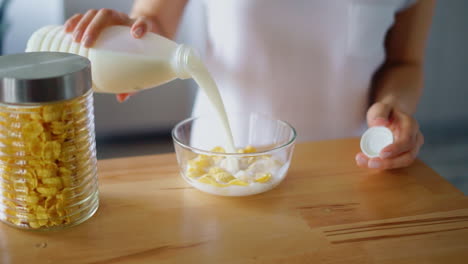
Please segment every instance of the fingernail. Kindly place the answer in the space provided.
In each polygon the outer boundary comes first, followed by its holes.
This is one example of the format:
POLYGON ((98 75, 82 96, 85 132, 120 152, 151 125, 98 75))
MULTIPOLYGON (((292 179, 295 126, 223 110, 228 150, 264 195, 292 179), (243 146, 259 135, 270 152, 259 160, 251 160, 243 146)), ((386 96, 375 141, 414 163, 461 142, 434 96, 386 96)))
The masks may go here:
POLYGON ((143 33, 143 29, 140 27, 135 30, 134 31, 135 36, 137 37, 141 37, 142 33, 143 33))
POLYGON ((122 103, 126 101, 130 98, 130 96, 126 94, 118 94, 117 97, 118 102, 122 103))
POLYGON ((91 38, 89 36, 85 36, 83 39, 82 43, 83 43, 85 47, 90 47, 91 45, 91 38))
POLYGON ((377 169, 381 167, 381 163, 380 161, 372 160, 369 163, 369 168, 377 169))
POLYGON ((393 154, 390 152, 382 152, 380 155, 380 157, 384 159, 388 158, 393 154))
POLYGON ((358 157, 357 155, 356 160, 358 164, 358 165, 363 166, 365 166, 367 161, 363 157, 359 156, 358 157))

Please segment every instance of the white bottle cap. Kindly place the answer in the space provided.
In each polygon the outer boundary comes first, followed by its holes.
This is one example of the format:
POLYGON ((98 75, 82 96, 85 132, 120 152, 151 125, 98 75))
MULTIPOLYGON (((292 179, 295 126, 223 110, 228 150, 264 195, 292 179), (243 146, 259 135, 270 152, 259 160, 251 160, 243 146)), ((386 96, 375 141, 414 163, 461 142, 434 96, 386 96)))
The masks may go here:
POLYGON ((361 137, 360 146, 363 153, 370 158, 378 157, 382 149, 394 142, 393 134, 390 129, 382 126, 378 126, 376 127, 372 127, 367 130, 361 137))

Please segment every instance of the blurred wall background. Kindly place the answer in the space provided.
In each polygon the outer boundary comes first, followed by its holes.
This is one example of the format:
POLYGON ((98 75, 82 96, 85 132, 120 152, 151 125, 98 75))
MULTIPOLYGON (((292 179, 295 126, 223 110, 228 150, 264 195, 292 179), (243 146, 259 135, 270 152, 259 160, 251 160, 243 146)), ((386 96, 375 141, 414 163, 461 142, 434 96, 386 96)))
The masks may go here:
MULTIPOLYGON (((416 115, 426 136, 426 143, 421 154, 422 159, 451 181, 468 193, 468 103, 468 54, 465 50, 468 46, 468 0, 438 0, 426 52, 425 73, 425 90, 416 115)), ((169 132, 172 126, 178 121, 190 115, 193 97, 196 87, 192 80, 182 81, 178 80, 135 96, 124 104, 117 104, 113 96, 99 94, 95 96, 96 125, 99 149, 101 158, 171 151, 169 132), (120 144, 108 139, 118 137, 120 144), (159 143, 151 145, 157 138, 163 139, 159 143), (138 149, 138 142, 143 142, 138 149)), ((7 12, 7 30, 3 40, 5 53, 23 52, 28 38, 34 30, 44 25, 63 23, 66 18, 78 12, 83 12, 91 8, 112 8, 125 12, 129 11, 133 1, 129 0, 49 0, 45 1, 13 0, 7 12)), ((190 0, 177 37, 178 41, 190 44, 202 50, 205 35, 203 7, 200 0, 190 0)))

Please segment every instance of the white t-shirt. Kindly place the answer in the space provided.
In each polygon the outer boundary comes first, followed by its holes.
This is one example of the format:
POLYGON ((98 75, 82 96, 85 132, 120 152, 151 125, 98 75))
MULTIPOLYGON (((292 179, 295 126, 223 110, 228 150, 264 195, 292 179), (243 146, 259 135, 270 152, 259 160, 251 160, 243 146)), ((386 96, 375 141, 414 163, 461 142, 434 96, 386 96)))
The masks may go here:
MULTIPOLYGON (((365 127, 365 118, 369 103, 370 83, 374 73, 385 59, 384 40, 387 32, 393 24, 395 14, 415 1, 400 0, 205 0, 207 19, 207 48, 205 61, 218 85, 228 112, 254 112, 266 114, 287 121, 295 127, 298 133, 298 140, 319 140, 355 136, 359 136, 365 127)), ((203 93, 198 93, 193 112, 194 116, 212 114, 213 110, 203 93)))

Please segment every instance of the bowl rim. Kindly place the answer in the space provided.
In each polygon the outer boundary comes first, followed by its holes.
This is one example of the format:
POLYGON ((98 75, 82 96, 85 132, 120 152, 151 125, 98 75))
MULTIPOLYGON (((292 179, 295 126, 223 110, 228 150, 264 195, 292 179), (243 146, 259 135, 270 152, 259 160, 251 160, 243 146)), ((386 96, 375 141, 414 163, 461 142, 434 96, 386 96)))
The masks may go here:
POLYGON ((204 116, 196 116, 187 118, 181 121, 175 125, 171 132, 172 140, 177 144, 186 149, 189 149, 198 154, 204 154, 214 156, 229 156, 233 157, 252 156, 258 156, 265 155, 269 153, 278 151, 288 147, 295 143, 297 137, 297 133, 295 128, 289 123, 283 120, 272 117, 267 115, 256 113, 249 113, 249 115, 254 114, 271 120, 280 122, 291 130, 293 135, 290 140, 285 143, 270 149, 265 150, 256 152, 248 153, 229 153, 213 152, 209 150, 205 150, 193 147, 183 143, 178 139, 176 135, 176 131, 180 126, 198 119, 214 117, 212 115, 204 116))

